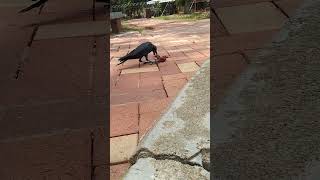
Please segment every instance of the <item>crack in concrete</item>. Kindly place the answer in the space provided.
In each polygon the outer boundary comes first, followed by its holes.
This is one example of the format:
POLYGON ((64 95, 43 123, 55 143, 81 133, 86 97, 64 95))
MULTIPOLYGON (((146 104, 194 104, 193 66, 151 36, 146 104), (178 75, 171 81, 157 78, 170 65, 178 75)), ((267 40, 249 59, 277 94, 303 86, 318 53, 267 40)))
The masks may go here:
POLYGON ((172 160, 178 162, 182 164, 186 164, 192 166, 197 166, 202 168, 209 172, 210 172, 210 165, 207 164, 202 158, 202 164, 206 164, 204 165, 203 165, 193 162, 191 162, 191 160, 200 154, 203 154, 211 151, 208 149, 202 149, 190 157, 188 158, 181 158, 180 156, 173 154, 155 154, 149 150, 145 148, 141 148, 129 159, 129 163, 132 165, 133 165, 141 158, 152 158, 156 160, 172 160))

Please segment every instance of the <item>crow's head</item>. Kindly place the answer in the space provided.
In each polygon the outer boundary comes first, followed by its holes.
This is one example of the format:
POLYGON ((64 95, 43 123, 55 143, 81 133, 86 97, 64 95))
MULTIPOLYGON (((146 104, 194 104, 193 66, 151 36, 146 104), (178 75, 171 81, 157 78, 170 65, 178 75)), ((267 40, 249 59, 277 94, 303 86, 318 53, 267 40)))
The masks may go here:
POLYGON ((157 48, 154 44, 153 47, 153 54, 155 55, 159 54, 157 52, 157 48))

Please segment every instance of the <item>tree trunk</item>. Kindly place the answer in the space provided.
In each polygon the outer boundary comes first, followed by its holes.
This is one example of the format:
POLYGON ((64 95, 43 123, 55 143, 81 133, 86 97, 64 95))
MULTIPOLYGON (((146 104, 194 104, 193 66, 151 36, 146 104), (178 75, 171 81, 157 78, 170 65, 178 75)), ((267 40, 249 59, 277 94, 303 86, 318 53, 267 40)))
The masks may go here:
POLYGON ((186 0, 185 2, 184 9, 184 13, 186 14, 188 14, 192 11, 189 11, 190 6, 192 2, 192 0, 186 0))

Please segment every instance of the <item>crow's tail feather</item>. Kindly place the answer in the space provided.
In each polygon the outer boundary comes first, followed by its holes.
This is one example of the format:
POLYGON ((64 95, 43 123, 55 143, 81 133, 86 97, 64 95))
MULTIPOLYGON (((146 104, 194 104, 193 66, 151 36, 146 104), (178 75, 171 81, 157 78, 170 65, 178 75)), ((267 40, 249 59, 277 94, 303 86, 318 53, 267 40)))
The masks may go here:
POLYGON ((127 56, 128 55, 124 56, 118 59, 118 61, 119 61, 121 62, 116 65, 119 65, 125 62, 126 60, 127 62, 127 56))
POLYGON ((125 62, 127 61, 125 60, 121 61, 119 61, 121 62, 117 64, 117 66, 124 63, 125 62))

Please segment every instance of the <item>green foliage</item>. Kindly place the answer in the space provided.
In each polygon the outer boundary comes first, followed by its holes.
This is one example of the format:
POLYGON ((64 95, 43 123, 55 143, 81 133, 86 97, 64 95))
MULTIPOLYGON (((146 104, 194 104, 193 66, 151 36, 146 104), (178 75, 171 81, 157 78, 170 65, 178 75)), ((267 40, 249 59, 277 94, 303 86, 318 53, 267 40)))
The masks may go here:
POLYGON ((139 27, 131 25, 125 24, 124 22, 123 26, 123 30, 124 32, 133 31, 137 31, 141 34, 143 32, 144 28, 143 27, 139 27))
POLYGON ((187 14, 176 14, 168 16, 162 16, 156 17, 156 18, 164 20, 197 20, 206 19, 210 18, 210 16, 209 12, 195 12, 197 13, 187 14))
POLYGON ((127 18, 138 18, 142 17, 144 10, 145 6, 141 5, 134 4, 137 3, 143 3, 147 1, 145 0, 111 0, 111 4, 113 7, 117 5, 120 5, 124 7, 122 7, 112 8, 112 11, 117 12, 115 11, 120 11, 124 13, 129 17, 127 18))

